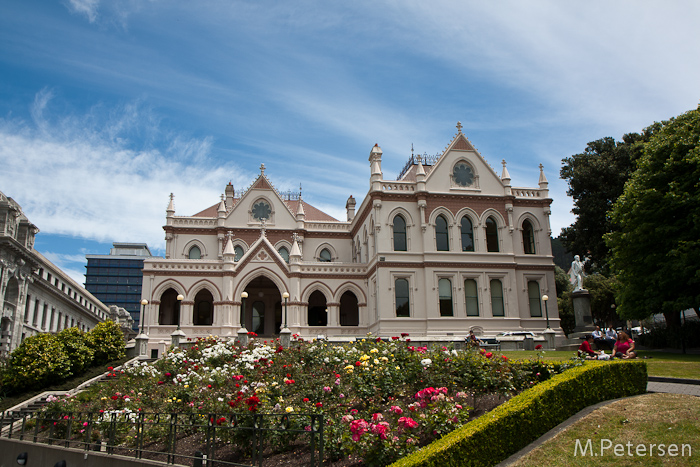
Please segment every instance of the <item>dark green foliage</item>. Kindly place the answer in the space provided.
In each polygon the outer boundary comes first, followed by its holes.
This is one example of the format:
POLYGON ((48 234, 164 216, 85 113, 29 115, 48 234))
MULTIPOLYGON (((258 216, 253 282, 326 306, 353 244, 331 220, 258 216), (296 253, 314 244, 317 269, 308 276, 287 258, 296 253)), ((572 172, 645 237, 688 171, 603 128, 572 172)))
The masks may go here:
POLYGON ((573 288, 570 282, 570 277, 563 269, 558 266, 555 266, 555 282, 557 297, 557 302, 560 320, 560 325, 566 335, 570 334, 575 327, 575 320, 571 298, 571 292, 573 288))
POLYGON ((118 324, 112 321, 106 321, 96 325, 88 334, 88 340, 91 346, 94 350, 94 365, 98 365, 123 358, 125 355, 125 343, 123 334, 118 324))
POLYGON ((641 156, 641 143, 648 140, 656 127, 649 127, 641 135, 634 133, 623 135, 623 142, 617 142, 610 136, 589 143, 583 153, 563 159, 563 166, 560 172, 560 177, 568 182, 569 187, 567 194, 574 199, 573 213, 577 216, 575 223, 563 229, 559 237, 568 251, 581 257, 590 255, 592 261, 591 265, 596 266, 603 272, 607 271, 610 250, 603 239, 604 234, 617 230, 616 224, 610 219, 608 212, 623 191, 625 184, 635 169, 635 160, 641 156))
POLYGON ((668 326, 679 326, 680 310, 691 308, 697 309, 700 305, 700 107, 661 124, 660 128, 644 146, 644 156, 638 161, 637 169, 625 187, 624 194, 617 200, 611 213, 613 221, 620 229, 606 236, 606 240, 612 251, 612 264, 620 282, 618 298, 618 313, 628 319, 642 319, 654 313, 664 312, 668 326))
POLYGON ((680 349, 682 347, 681 342, 681 337, 685 342, 686 348, 696 348, 700 347, 700 321, 696 319, 686 321, 681 327, 669 327, 664 324, 655 325, 647 332, 637 337, 636 342, 640 345, 649 348, 657 349, 672 348, 680 349))
POLYGON ((70 360, 65 351, 63 344, 53 334, 40 334, 26 338, 19 347, 12 352, 7 366, 3 375, 3 393, 12 394, 27 390, 42 388, 61 381, 70 376, 70 360))
POLYGON ((531 388, 493 410, 438 440, 425 448, 394 463, 393 467, 405 467, 488 466, 497 464, 584 408, 605 400, 645 393, 647 384, 646 364, 641 361, 620 361, 606 362, 590 361, 584 366, 571 369, 531 388))
POLYGON ((553 256, 555 265, 560 268, 564 270, 568 270, 573 260, 573 254, 567 250, 563 243, 559 237, 555 238, 550 238, 553 256))
POLYGON ((94 352, 93 348, 88 345, 88 341, 87 334, 76 327, 65 329, 56 335, 56 338, 63 344, 64 350, 70 361, 70 375, 79 375, 93 363, 94 352))
POLYGON ((583 284, 584 288, 589 291, 591 302, 591 311, 595 324, 599 325, 603 328, 613 322, 618 321, 615 304, 615 295, 618 284, 615 276, 607 277, 600 274, 592 274, 585 277, 583 284))

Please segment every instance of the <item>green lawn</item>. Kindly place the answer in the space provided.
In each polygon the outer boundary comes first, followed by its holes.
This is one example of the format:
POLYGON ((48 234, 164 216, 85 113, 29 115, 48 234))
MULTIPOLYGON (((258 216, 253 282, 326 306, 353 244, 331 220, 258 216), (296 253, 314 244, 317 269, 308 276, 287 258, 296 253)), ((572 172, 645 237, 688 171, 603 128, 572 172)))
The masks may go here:
MULTIPOLYGON (((700 355, 694 354, 685 354, 657 351, 645 350, 639 352, 639 357, 644 359, 647 363, 648 374, 651 376, 657 376, 681 378, 696 379, 700 379, 700 355)), ((576 355, 575 351, 504 351, 500 352, 496 352, 504 355, 511 359, 524 359, 522 360, 542 358, 545 360, 556 361, 566 360, 576 355)))
POLYGON ((634 466, 684 466, 697 465, 700 454, 700 400, 694 396, 670 394, 646 394, 640 396, 622 399, 599 408, 576 422, 512 464, 511 467, 544 466, 596 467, 601 466, 619 467, 634 466))

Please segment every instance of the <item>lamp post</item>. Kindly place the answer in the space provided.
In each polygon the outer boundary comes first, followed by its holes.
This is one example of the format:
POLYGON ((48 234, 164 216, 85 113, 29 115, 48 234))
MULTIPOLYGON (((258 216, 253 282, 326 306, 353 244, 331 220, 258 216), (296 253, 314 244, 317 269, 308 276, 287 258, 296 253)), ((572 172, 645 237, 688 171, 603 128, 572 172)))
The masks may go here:
POLYGON ((291 332, 288 328, 287 313, 287 305, 289 296, 289 292, 284 292, 282 296, 284 300, 284 326, 280 333, 280 341, 282 346, 286 348, 290 347, 291 341, 291 332))
POLYGON ((140 303, 141 303, 140 328, 140 332, 136 339, 136 347, 138 351, 138 355, 141 360, 147 358, 148 337, 144 332, 145 310, 145 306, 149 303, 147 299, 142 299, 140 303))
POLYGON ((176 298, 176 302, 177 314, 176 313, 177 321, 177 328, 171 335, 171 342, 173 347, 179 347, 180 343, 185 337, 185 333, 180 329, 181 313, 181 304, 184 299, 183 295, 179 294, 176 298))
POLYGON ((142 299, 140 303, 141 305, 141 314, 140 318, 141 324, 141 329, 140 334, 144 334, 145 314, 145 306, 149 303, 147 299, 142 299))
POLYGON ((289 293, 288 292, 284 292, 282 296, 284 300, 284 307, 285 311, 284 320, 284 326, 282 327, 286 328, 288 327, 287 320, 287 306, 289 295, 289 293))
POLYGON ((546 328, 543 334, 545 338, 546 342, 546 348, 549 350, 553 350, 556 348, 555 335, 555 331, 550 328, 549 318, 548 311, 548 307, 547 303, 549 298, 546 294, 541 297, 545 304, 546 320, 546 328))
POLYGON ((248 293, 244 290, 241 294, 241 306, 240 323, 240 327, 237 333, 238 333, 239 343, 241 347, 246 347, 248 344, 248 332, 245 326, 245 302, 248 297, 248 293))
POLYGON ((548 308, 547 303, 549 298, 546 294, 542 296, 542 300, 543 300, 545 305, 546 319, 546 328, 549 329, 550 327, 548 312, 548 308))

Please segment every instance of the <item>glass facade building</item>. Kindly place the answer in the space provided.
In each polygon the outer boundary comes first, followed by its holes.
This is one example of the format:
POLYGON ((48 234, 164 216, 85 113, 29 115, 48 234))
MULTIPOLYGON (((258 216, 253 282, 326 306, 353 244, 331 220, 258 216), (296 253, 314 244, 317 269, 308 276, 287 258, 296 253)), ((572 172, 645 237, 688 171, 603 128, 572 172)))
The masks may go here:
POLYGON ((126 309, 134 320, 134 330, 138 330, 140 323, 140 305, 142 285, 144 259, 153 257, 146 243, 114 243, 109 255, 86 255, 87 264, 85 288, 106 305, 115 305, 126 309))

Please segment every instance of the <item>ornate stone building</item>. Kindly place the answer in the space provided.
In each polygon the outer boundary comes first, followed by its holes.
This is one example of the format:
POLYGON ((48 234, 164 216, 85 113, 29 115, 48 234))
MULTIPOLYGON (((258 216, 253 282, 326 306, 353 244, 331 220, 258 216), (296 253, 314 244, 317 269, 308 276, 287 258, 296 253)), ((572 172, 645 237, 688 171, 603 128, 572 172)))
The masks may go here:
POLYGON ((172 195, 166 217, 166 258, 148 258, 144 264, 143 298, 149 301, 144 321, 154 349, 157 341, 168 340, 178 324, 188 338, 210 335, 235 336, 243 318, 246 329, 264 336, 276 336, 285 322, 284 294, 289 294, 286 320, 291 331, 305 337, 352 338, 370 333, 387 337, 407 332, 413 337, 431 339, 462 339, 470 330, 489 336, 505 330, 544 330, 547 312, 553 328, 561 335, 556 300, 551 300, 547 311, 540 297, 545 294, 555 296, 554 269, 550 240, 548 183, 540 165, 539 187, 514 188, 504 161, 500 177, 466 138, 458 123, 458 131, 443 153, 432 157, 412 157, 396 181, 384 179, 381 148, 376 145, 369 151, 370 190, 359 205, 352 196, 346 201, 347 220, 337 220, 306 203, 300 195, 283 194, 274 189, 262 165, 260 174, 248 189, 238 194, 230 183, 218 203, 192 216, 176 216, 172 195))
POLYGON ((76 326, 85 331, 92 329, 95 325, 108 317, 108 308, 33 248, 35 236, 40 230, 27 219, 18 203, 0 192, 0 306, 2 310, 2 317, 0 321, 0 354, 6 355, 17 347, 24 338, 42 332, 57 332, 69 327, 76 326))

